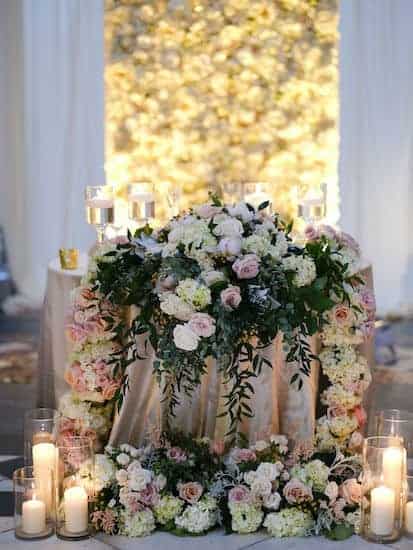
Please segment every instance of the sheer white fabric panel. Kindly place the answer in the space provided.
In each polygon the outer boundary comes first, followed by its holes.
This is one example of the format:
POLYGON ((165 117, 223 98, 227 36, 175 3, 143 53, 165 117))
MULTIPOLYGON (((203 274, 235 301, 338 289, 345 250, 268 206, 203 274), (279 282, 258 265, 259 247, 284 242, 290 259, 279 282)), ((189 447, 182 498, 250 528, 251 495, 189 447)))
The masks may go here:
POLYGON ((6 168, 0 174, 1 196, 0 223, 5 227, 13 274, 20 291, 34 298, 42 298, 48 261, 55 256, 60 246, 74 246, 85 249, 92 243, 94 234, 84 221, 83 192, 85 185, 101 183, 104 177, 103 165, 104 161, 103 130, 104 118, 103 93, 103 0, 1 0, 0 5, 0 60, 2 71, 0 117, 1 122, 0 133, 1 165, 6 168))
POLYGON ((341 227, 355 235, 369 259, 373 262, 376 292, 379 311, 383 313, 407 308, 413 304, 413 211, 412 204, 413 70, 412 58, 413 50, 413 2, 409 0, 343 0, 341 6, 340 81, 341 107, 340 193, 341 197, 341 227))

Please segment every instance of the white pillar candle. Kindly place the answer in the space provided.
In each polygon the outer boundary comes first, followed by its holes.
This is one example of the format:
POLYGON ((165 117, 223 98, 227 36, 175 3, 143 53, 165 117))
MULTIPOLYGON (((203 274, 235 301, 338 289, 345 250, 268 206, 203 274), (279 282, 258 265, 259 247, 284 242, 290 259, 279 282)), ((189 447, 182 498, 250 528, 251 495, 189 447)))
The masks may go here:
POLYGON ((405 514, 405 526, 406 530, 409 534, 413 534, 413 501, 410 501, 406 503, 405 514))
POLYGON ((56 470, 56 448, 54 444, 49 442, 43 442, 34 445, 32 450, 33 456, 33 470, 36 481, 37 491, 41 500, 43 500, 46 505, 47 510, 51 511, 52 501, 52 492, 53 488, 51 484, 51 470, 55 476, 56 470))
POLYGON ((390 447, 385 449, 383 455, 383 479, 384 485, 391 487, 397 490, 400 490, 401 486, 403 471, 403 450, 398 447, 390 447))
POLYGON ((395 512, 395 491, 389 487, 381 486, 371 490, 370 531, 379 536, 387 536, 392 534, 394 528, 395 512))
POLYGON ((64 506, 65 524, 66 530, 70 533, 81 533, 87 531, 88 527, 88 496, 84 488, 79 486, 75 486, 67 489, 64 494, 64 506))
POLYGON ((22 531, 30 535, 34 535, 39 534, 45 531, 46 527, 46 507, 44 501, 34 499, 23 502, 22 509, 22 531))

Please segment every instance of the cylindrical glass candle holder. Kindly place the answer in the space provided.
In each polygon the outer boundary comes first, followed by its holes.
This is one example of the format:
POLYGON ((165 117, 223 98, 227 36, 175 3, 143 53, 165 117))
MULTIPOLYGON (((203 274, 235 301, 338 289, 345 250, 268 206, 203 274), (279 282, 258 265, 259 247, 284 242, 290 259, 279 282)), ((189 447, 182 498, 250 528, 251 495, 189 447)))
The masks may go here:
POLYGON ((93 443, 91 439, 86 437, 67 437, 58 444, 58 466, 57 499, 56 509, 57 513, 56 528, 57 536, 66 540, 83 539, 89 537, 89 524, 90 506, 94 498, 94 458, 93 443))
POLYGON ((30 466, 21 468, 15 471, 13 475, 14 496, 15 508, 14 516, 15 524, 15 534, 16 538, 31 540, 49 537, 53 534, 55 517, 54 510, 54 473, 53 469, 44 470, 40 486, 40 479, 35 473, 34 469, 30 466), (46 490, 50 496, 49 503, 43 499, 46 490))
POLYGON ((404 410, 394 409, 387 409, 376 412, 374 419, 374 427, 376 435, 385 436, 394 436, 402 438, 407 452, 407 470, 409 474, 413 469, 413 413, 404 410))
POLYGON ((366 438, 363 449, 363 475, 361 517, 362 535, 368 540, 380 543, 386 543, 394 541, 400 538, 403 524, 403 516, 405 497, 406 463, 406 453, 401 439, 396 437, 389 437, 380 436, 366 438))
POLYGON ((25 465, 33 467, 34 476, 36 477, 38 498, 45 503, 48 515, 54 514, 53 496, 49 489, 49 470, 53 470, 54 474, 54 481, 56 478, 56 441, 59 424, 59 414, 56 410, 47 408, 37 408, 26 412, 24 423, 24 451, 25 465))

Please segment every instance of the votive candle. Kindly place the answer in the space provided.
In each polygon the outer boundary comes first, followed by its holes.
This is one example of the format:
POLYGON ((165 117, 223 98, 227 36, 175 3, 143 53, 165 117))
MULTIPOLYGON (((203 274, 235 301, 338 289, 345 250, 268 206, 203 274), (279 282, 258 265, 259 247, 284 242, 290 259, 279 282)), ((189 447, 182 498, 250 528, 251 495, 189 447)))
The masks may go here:
POLYGON ((408 534, 413 535, 413 501, 410 501, 406 503, 405 512, 405 528, 408 534))
POLYGON ((401 448, 395 447, 390 447, 385 449, 383 455, 383 475, 384 485, 391 487, 397 490, 400 490, 401 486, 403 471, 403 453, 401 448))

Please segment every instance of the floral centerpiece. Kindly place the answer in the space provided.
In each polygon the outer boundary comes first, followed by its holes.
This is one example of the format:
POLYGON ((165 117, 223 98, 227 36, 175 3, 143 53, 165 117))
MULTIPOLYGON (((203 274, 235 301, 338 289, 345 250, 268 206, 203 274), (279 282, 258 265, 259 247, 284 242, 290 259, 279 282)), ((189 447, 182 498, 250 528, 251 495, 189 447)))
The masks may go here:
POLYGON ((99 491, 92 519, 95 528, 110 534, 123 534, 129 536, 145 536, 158 529, 181 535, 201 535, 218 526, 224 527, 227 533, 252 533, 263 527, 274 537, 300 536, 323 534, 333 539, 342 539, 351 535, 358 527, 360 519, 358 507, 362 488, 356 479, 360 471, 360 464, 356 457, 337 454, 288 453, 288 442, 284 436, 273 436, 267 441, 258 441, 253 447, 235 447, 225 454, 223 447, 212 445, 207 438, 197 441, 176 432, 167 438, 161 438, 144 448, 137 449, 126 444, 116 448, 107 447, 105 454, 97 456, 97 487, 99 491))
MULTIPOLYGON (((294 240, 290 225, 286 225, 277 214, 270 214, 268 202, 256 208, 244 203, 226 207, 215 199, 171 220, 167 226, 156 232, 146 226, 134 234, 102 245, 92 259, 82 287, 75 294, 73 311, 68 327, 68 335, 74 346, 66 377, 74 392, 64 402, 65 409, 72 409, 69 419, 75 420, 72 410, 89 404, 89 414, 95 406, 106 412, 101 417, 110 418, 111 404, 122 401, 127 382, 127 366, 143 353, 136 347, 136 335, 143 335, 155 352, 154 370, 168 399, 171 415, 178 404, 180 392, 191 393, 200 382, 210 357, 214 358, 228 388, 226 404, 230 420, 230 435, 235 436, 242 417, 254 415, 247 401, 252 392, 251 380, 272 365, 262 352, 281 331, 288 362, 294 362, 298 368, 291 381, 299 387, 315 358, 307 338, 319 332, 323 346, 320 356, 323 371, 331 383, 321 397, 327 414, 319 419, 316 436, 320 447, 327 449, 346 446, 365 419, 361 405, 362 395, 370 380, 367 362, 356 347, 371 333, 374 316, 374 297, 358 274, 360 254, 359 247, 351 237, 328 226, 308 227, 303 240, 294 240), (122 313, 124 306, 138 305, 131 323, 122 313)), ((107 422, 102 422, 102 434, 107 426, 107 422)))

